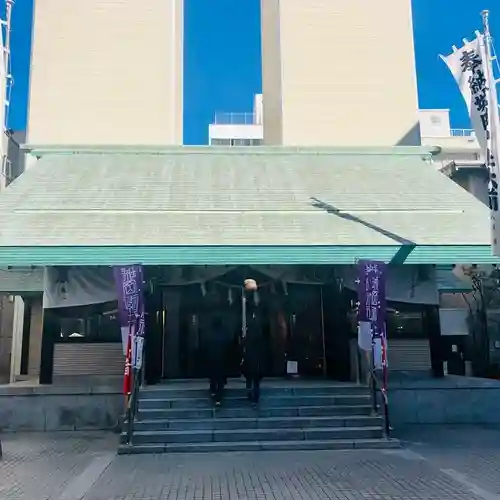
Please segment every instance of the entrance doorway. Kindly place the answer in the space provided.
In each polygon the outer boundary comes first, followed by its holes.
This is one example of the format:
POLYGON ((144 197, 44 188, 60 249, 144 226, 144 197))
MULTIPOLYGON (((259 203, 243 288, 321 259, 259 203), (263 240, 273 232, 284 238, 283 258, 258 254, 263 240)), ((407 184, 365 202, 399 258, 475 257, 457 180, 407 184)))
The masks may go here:
POLYGON ((288 315, 287 361, 293 361, 297 363, 298 375, 313 377, 321 376, 326 374, 326 365, 323 310, 322 297, 322 287, 313 285, 291 285, 288 287, 287 308, 288 315))
POLYGON ((162 366, 157 366, 157 378, 203 378, 207 376, 206 353, 211 316, 215 310, 231 333, 231 342, 227 357, 227 371, 229 377, 239 377, 241 373, 242 341, 244 318, 242 295, 242 284, 246 278, 251 277, 259 283, 258 306, 261 315, 265 349, 265 377, 283 377, 290 375, 288 368, 296 366, 298 377, 329 377, 341 380, 349 378, 349 343, 351 334, 338 285, 304 284, 284 284, 247 269, 241 268, 206 282, 165 288, 158 290, 155 310, 149 314, 156 319, 153 327, 158 334, 155 350, 149 354, 162 366))

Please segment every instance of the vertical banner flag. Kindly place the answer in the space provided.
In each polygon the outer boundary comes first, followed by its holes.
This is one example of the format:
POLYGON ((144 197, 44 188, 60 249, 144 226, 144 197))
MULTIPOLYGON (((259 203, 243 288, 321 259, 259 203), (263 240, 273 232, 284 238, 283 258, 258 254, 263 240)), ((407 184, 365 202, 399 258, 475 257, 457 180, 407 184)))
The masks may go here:
POLYGON ((139 369, 142 365, 143 350, 145 327, 145 322, 143 288, 143 270, 141 265, 132 265, 130 266, 118 266, 114 268, 114 273, 118 295, 118 314, 122 336, 122 343, 125 355, 128 356, 129 337, 131 341, 131 364, 133 368, 139 369))
POLYGON ((385 334, 386 292, 386 264, 382 262, 363 260, 358 263, 358 295, 359 305, 358 318, 360 322, 369 322, 374 337, 378 338, 385 334))
POLYGON ((477 32, 475 40, 465 43, 460 49, 456 49, 450 56, 440 56, 448 67, 454 78, 466 103, 474 130, 489 171, 489 202, 492 236, 492 249, 494 255, 500 255, 500 223, 498 183, 500 178, 500 169, 498 163, 500 151, 500 125, 497 90, 488 49, 488 41, 484 34, 477 32))
POLYGON ((371 338, 374 363, 375 367, 383 369, 384 382, 383 391, 384 397, 386 397, 388 364, 387 361, 387 347, 385 322, 386 312, 386 264, 382 262, 363 260, 358 263, 358 299, 359 303, 358 312, 358 327, 360 330, 367 330, 368 326, 371 333, 371 338), (376 362, 378 357, 381 362, 376 362), (380 356, 376 355, 380 352, 380 356))

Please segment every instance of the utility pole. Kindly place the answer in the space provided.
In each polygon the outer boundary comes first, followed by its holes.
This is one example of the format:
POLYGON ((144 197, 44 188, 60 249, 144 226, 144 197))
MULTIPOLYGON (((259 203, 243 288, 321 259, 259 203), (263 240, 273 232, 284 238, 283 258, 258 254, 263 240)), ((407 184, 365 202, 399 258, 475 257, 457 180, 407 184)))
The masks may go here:
MULTIPOLYGON (((12 9, 14 4, 14 0, 5 0, 6 14, 6 19, 1 21, 0 28, 2 32, 0 37, 2 41, 0 61, 1 59, 0 78, 2 79, 0 86, 2 93, 0 97, 1 105, 1 141, 0 146, 1 162, 0 189, 2 190, 6 187, 7 163, 7 124, 8 110, 10 103, 10 92, 12 81, 12 76, 10 70, 11 32, 12 9), (3 28, 5 25, 5 42, 3 35, 3 28)), ((0 437, 0 461, 3 456, 2 443, 0 437)))
POLYGON ((7 178, 10 174, 9 163, 7 156, 8 147, 7 128, 8 115, 10 102, 12 81, 12 75, 10 70, 11 58, 11 32, 12 10, 16 0, 5 0, 5 7, 6 19, 1 21, 2 30, 1 37, 2 42, 1 53, 0 73, 1 105, 1 149, 0 153, 1 159, 0 191, 7 186, 7 178))

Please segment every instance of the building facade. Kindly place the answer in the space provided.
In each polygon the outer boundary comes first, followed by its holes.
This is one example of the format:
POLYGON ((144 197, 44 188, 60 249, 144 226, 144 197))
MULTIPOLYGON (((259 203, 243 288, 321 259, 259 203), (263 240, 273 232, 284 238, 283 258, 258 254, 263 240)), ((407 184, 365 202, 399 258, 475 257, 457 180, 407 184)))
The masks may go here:
POLYGON ((311 146, 387 146, 420 144, 417 112, 418 106, 411 6, 411 0, 383 0, 375 2, 367 0, 262 0, 262 61, 264 128, 264 142, 268 145, 311 146))
MULTIPOLYGON (((364 257, 391 263, 388 286, 391 368, 399 371, 440 369, 439 293, 435 266, 464 261, 482 263, 495 263, 489 248, 488 208, 440 173, 432 163, 432 154, 420 148, 369 149, 225 148, 210 147, 160 150, 146 154, 134 149, 34 149, 31 154, 41 158, 0 198, 0 208, 13 216, 0 222, 0 265, 12 267, 12 288, 28 285, 43 290, 43 329, 36 312, 42 309, 42 293, 34 294, 31 312, 31 330, 16 341, 20 354, 19 368, 28 364, 45 384, 65 377, 118 376, 124 359, 116 314, 116 297, 110 266, 138 262, 146 266, 150 325, 150 379, 203 376, 204 317, 216 306, 234 326, 235 342, 241 329, 240 295, 243 277, 254 276, 262 286, 262 300, 268 309, 269 375, 284 375, 284 356, 298 358, 300 374, 316 377, 329 367, 329 376, 342 380, 352 378, 351 348, 356 345, 355 313, 355 261, 364 257), (60 180, 56 185, 44 174, 49 169, 60 180), (43 195, 51 184, 51 199, 43 195), (460 211, 448 207, 459 202, 460 211)), ((239 359, 236 351, 233 357, 236 368, 239 359)))
POLYGON ((34 4, 27 142, 31 144, 85 145, 92 144, 125 145, 171 145, 182 144, 183 112, 183 0, 79 0, 69 2, 65 0, 35 0, 34 4))
POLYGON ((420 143, 420 123, 417 108, 410 1, 383 0, 374 7, 367 0, 314 2, 308 0, 264 1, 262 8, 263 66, 263 97, 256 96, 254 113, 228 119, 217 117, 210 129, 210 148, 168 148, 182 143, 182 1, 94 0, 71 4, 63 0, 38 0, 35 5, 27 146, 31 158, 40 158, 0 199, 0 209, 13 215, 0 223, 0 265, 10 268, 1 291, 26 297, 28 321, 14 334, 10 378, 35 375, 45 384, 64 376, 121 375, 123 354, 116 318, 116 295, 108 291, 106 296, 67 303, 72 275, 98 273, 87 282, 108 282, 111 265, 143 263, 151 286, 148 302, 156 361, 151 379, 201 376, 202 317, 215 301, 240 331, 242 320, 237 298, 243 278, 250 273, 265 283, 269 308, 268 335, 272 345, 269 375, 283 374, 283 355, 290 348, 299 356, 312 349, 299 364, 304 374, 324 373, 326 364, 340 369, 332 377, 350 378, 350 344, 355 343, 353 267, 359 258, 379 259, 394 266, 390 303, 392 369, 437 369, 443 358, 439 351, 439 291, 435 265, 449 266, 460 261, 491 264, 487 208, 438 172, 436 150, 402 146, 420 143), (220 148, 215 146, 259 145, 263 142, 280 148, 220 148), (347 54, 335 49, 349 37, 355 41, 347 54), (379 68, 396 67, 389 82, 379 68), (294 333, 297 341, 285 347, 280 341, 294 333), (131 73, 132 61, 141 60, 140 71, 131 73), (325 300, 338 308, 329 317, 325 300), (315 335, 309 348, 306 341, 308 328, 315 335))
MULTIPOLYGON (((7 267, 2 267, 0 271, 0 382, 8 382, 11 378, 11 366, 14 359, 12 353, 16 351, 14 339, 21 338, 24 325, 25 309, 25 301, 22 296, 14 294, 19 289, 13 286, 11 279, 13 275, 7 267), (8 292, 4 296, 2 292, 8 292)), ((8 130, 3 135, 3 150, 6 154, 3 158, 0 193, 23 173, 26 167, 26 156, 20 147, 25 141, 25 132, 8 130)), ((41 281, 38 288, 38 294, 41 289, 41 281)), ((29 305, 26 312, 29 316, 29 305)), ((29 320, 26 324, 29 329, 29 320)))
MULTIPOLYGON (((3 166, 2 178, 6 186, 25 169, 37 164, 37 156, 25 156, 18 145, 24 143, 51 146, 132 145, 142 147, 152 146, 181 145, 183 125, 183 0, 90 0, 71 2, 60 0, 36 0, 34 4, 27 135, 16 133, 6 138, 7 156, 3 166)), ((12 325, 2 329, 0 341, 0 378, 14 382, 20 378, 38 376, 40 369, 42 319, 43 269, 28 266, 21 269, 2 268, 0 292, 6 294, 2 308, 2 325, 12 325)))
POLYGON ((449 110, 420 110, 420 122, 422 134, 422 144, 431 147, 437 147, 438 151, 434 158, 435 165, 445 174, 485 204, 488 204, 488 173, 479 144, 472 129, 453 129, 450 125, 449 110))
MULTIPOLYGON (((498 378, 500 371, 500 331, 498 320, 500 313, 500 298, 497 291, 498 270, 496 265, 477 266, 475 262, 466 262, 462 260, 455 265, 452 272, 445 268, 439 269, 441 293, 440 297, 442 334, 447 336, 445 343, 450 347, 454 344, 462 349, 474 350, 480 353, 480 362, 483 366, 477 368, 477 373, 498 378), (473 343, 476 347, 471 349, 473 343)), ((422 142, 435 150, 434 163, 439 170, 481 202, 484 206, 488 206, 488 189, 489 175, 480 146, 472 129, 451 129, 448 110, 423 110, 421 114, 422 142)))
POLYGON ((258 146, 263 144, 263 123, 262 100, 262 94, 258 94, 254 96, 254 105, 253 112, 231 112, 215 113, 214 122, 209 125, 209 145, 216 146, 258 146))

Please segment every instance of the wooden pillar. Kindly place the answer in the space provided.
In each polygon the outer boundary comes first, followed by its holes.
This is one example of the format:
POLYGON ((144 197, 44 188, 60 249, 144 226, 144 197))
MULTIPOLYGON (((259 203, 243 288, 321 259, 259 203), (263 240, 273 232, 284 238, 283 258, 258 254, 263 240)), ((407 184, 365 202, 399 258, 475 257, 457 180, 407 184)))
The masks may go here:
POLYGON ((145 296, 146 325, 145 336, 145 380, 147 384, 154 384, 160 381, 162 374, 162 361, 163 356, 162 343, 163 328, 162 317, 162 290, 155 287, 152 292, 145 296))
POLYGON ((431 357, 431 367, 432 373, 435 378, 440 378, 444 376, 443 355, 443 341, 440 328, 439 307, 438 305, 425 306, 425 327, 428 333, 431 357))
POLYGON ((181 292, 173 288, 164 291, 163 296, 164 301, 163 306, 167 312, 166 317, 166 322, 164 335, 166 335, 163 344, 164 348, 163 357, 164 362, 163 376, 167 378, 173 378, 178 377, 181 372, 180 367, 180 352, 179 348, 180 344, 181 326, 180 320, 181 292))
POLYGON ((50 309, 44 309, 43 314, 42 344, 41 348, 40 369, 40 384, 52 384, 53 380, 54 350, 55 341, 60 332, 60 321, 57 313, 50 309))
POLYGON ((23 335, 22 338, 21 354, 20 373, 22 375, 28 375, 29 363, 29 351, 30 345, 31 325, 32 303, 31 299, 23 296, 24 306, 23 335))

